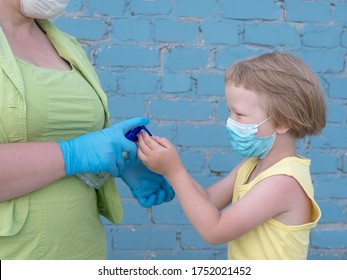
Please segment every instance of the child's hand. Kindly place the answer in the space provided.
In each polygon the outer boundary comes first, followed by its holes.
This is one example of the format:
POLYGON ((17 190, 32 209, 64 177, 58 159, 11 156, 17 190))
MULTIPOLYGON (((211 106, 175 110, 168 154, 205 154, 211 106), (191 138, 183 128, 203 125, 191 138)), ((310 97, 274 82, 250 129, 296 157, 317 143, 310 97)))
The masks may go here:
POLYGON ((140 133, 138 136, 139 140, 137 141, 138 151, 138 156, 143 163, 150 169, 155 172, 163 175, 167 177, 171 174, 176 174, 183 166, 176 150, 169 140, 155 136, 150 137, 147 133, 140 133))

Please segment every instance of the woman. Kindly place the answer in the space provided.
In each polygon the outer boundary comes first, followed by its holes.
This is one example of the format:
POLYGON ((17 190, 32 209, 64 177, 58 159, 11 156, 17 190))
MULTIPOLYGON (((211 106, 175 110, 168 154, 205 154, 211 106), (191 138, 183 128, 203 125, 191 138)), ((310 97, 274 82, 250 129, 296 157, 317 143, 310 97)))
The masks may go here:
POLYGON ((136 145, 125 138, 124 133, 128 130, 148 123, 149 119, 137 118, 125 121, 108 128, 107 100, 96 75, 83 50, 75 39, 59 30, 46 19, 58 16, 68 4, 67 0, 50 1, 46 0, 0 0, 0 171, 0 259, 105 259, 107 255, 107 246, 99 213, 115 223, 119 223, 122 217, 122 210, 117 190, 111 177, 98 191, 89 187, 74 174, 81 173, 94 173, 108 171, 113 177, 120 176, 130 185, 135 197, 146 207, 171 200, 174 194, 171 188, 162 177, 144 168, 138 168, 139 162, 134 159, 136 152, 136 145), (144 189, 140 181, 144 175, 152 185, 144 189), (123 159, 122 152, 128 152, 131 161, 123 159))

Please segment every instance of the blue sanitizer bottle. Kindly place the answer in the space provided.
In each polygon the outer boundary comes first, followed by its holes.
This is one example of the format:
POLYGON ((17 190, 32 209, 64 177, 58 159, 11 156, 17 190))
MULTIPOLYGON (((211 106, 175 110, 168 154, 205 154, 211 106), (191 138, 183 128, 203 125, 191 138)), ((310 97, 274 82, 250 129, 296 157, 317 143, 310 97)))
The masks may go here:
MULTIPOLYGON (((107 172, 103 172, 99 173, 89 173, 77 174, 78 177, 85 183, 91 187, 98 189, 102 187, 102 186, 108 179, 111 175, 107 172)), ((134 142, 138 140, 138 136, 137 138, 138 133, 142 130, 146 131, 151 137, 152 135, 145 126, 138 126, 128 131, 125 135, 126 138, 134 142)), ((123 153, 123 157, 127 159, 127 153, 123 153)))

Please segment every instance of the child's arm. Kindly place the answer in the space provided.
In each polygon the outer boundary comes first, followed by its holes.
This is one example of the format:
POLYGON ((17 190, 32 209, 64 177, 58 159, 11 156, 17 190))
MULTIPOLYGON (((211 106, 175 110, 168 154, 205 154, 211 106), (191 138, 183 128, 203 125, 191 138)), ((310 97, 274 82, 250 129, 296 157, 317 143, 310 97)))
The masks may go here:
MULTIPOLYGON (((171 180, 180 180, 177 169, 185 171, 185 169, 175 148, 167 139, 156 137, 152 137, 157 140, 155 141, 145 133, 139 135, 138 148, 138 154, 140 158, 148 168, 168 178, 170 172, 172 173, 174 178, 171 180), (152 152, 148 154, 148 149, 146 156, 144 153, 151 143, 159 143, 161 142, 166 142, 165 147, 160 144, 156 147, 158 148, 157 153, 152 152)), ((237 167, 225 177, 212 185, 206 189, 197 182, 188 174, 190 185, 195 187, 200 193, 203 196, 211 202, 216 207, 220 210, 231 203, 234 183, 235 182, 237 167)))
POLYGON ((214 244, 219 244, 227 242, 240 236, 267 220, 280 214, 288 211, 288 202, 293 200, 291 192, 292 187, 287 181, 288 176, 276 176, 263 180, 246 195, 237 202, 221 212, 219 207, 226 201, 231 201, 231 195, 228 189, 233 189, 233 185, 235 178, 235 171, 231 172, 228 176, 211 187, 205 193, 201 188, 197 188, 197 184, 187 172, 182 163, 173 145, 167 140, 163 138, 157 138, 153 139, 145 134, 139 135, 138 148, 138 155, 145 165, 154 171, 164 175, 173 187, 184 211, 191 223, 203 239, 208 242, 214 244), (225 201, 221 202, 223 196, 225 201), (217 198, 221 201, 216 202, 217 198))

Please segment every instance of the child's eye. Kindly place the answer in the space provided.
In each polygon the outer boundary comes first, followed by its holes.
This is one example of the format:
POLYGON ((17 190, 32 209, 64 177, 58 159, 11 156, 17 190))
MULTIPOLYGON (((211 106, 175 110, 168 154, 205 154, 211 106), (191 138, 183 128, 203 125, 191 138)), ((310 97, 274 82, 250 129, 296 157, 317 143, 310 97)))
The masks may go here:
POLYGON ((245 115, 241 113, 233 110, 229 108, 227 108, 228 111, 231 117, 233 116, 234 117, 238 117, 236 118, 242 117, 245 115))
POLYGON ((242 116, 242 114, 238 112, 232 111, 234 112, 230 112, 235 116, 238 117, 242 116))

